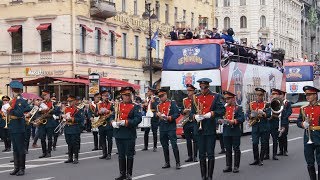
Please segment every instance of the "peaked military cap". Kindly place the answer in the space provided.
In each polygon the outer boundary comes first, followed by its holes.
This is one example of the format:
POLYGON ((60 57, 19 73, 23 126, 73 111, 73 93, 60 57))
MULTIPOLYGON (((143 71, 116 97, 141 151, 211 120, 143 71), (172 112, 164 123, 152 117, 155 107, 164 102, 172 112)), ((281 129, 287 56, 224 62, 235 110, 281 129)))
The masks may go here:
POLYGON ((94 96, 95 97, 100 95, 100 93, 95 93, 94 96))
POLYGON ((47 89, 43 89, 42 91, 42 95, 45 95, 50 94, 50 91, 47 89))
POLYGON ((212 82, 213 81, 209 78, 202 78, 196 81, 201 84, 202 83, 208 84, 212 82))
POLYGON ((227 97, 234 97, 237 96, 233 93, 229 91, 223 91, 224 96, 227 97))
POLYGON ((5 99, 9 101, 10 99, 10 97, 6 95, 4 95, 3 97, 2 95, 2 100, 6 100, 5 99))
POLYGON ((194 89, 195 91, 196 88, 191 84, 186 84, 187 89, 188 87, 194 89))
POLYGON ((163 88, 161 88, 157 91, 157 95, 160 96, 164 94, 167 94, 167 90, 163 88))
POLYGON ((272 87, 271 92, 274 91, 278 93, 279 94, 285 94, 286 92, 279 89, 273 88, 272 87))
POLYGON ((255 87, 255 91, 259 91, 265 93, 266 91, 262 88, 258 88, 260 87, 256 88, 255 87))
POLYGON ((304 92, 307 93, 316 93, 320 92, 320 90, 312 86, 304 86, 303 89, 304 92))
POLYGON ((130 94, 135 92, 133 88, 129 86, 121 88, 120 93, 121 95, 130 94))
POLYGON ((23 89, 23 84, 21 82, 14 80, 15 81, 11 81, 9 84, 9 86, 13 89, 23 89))
POLYGON ((73 95, 69 95, 67 99, 67 101, 73 101, 77 98, 73 95))
POLYGON ((155 92, 157 91, 157 89, 150 86, 148 86, 148 90, 155 92))

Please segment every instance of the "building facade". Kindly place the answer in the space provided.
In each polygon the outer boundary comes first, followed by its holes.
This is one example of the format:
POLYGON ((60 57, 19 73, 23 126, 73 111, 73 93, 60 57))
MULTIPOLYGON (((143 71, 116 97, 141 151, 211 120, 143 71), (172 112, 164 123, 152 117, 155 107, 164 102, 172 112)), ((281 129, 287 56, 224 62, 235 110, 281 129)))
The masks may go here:
POLYGON ((262 43, 265 45, 272 43, 274 48, 281 48, 285 50, 286 54, 286 58, 299 58, 301 55, 301 28, 300 24, 301 18, 301 10, 302 4, 297 0, 217 0, 215 3, 215 26, 221 30, 225 28, 233 28, 235 33, 236 38, 240 41, 246 41, 248 45, 255 47, 258 43, 262 43))
MULTIPOLYGON (((144 95, 145 89, 149 84, 148 57, 147 51, 149 39, 148 20, 143 19, 142 15, 145 10, 145 2, 141 0, 57 0, 1 0, 0 5, 0 85, 0 94, 6 93, 5 85, 13 79, 28 80, 43 76, 64 77, 73 77, 87 75, 93 72, 99 73, 103 77, 125 80, 140 85, 140 94, 144 95)), ((182 0, 151 0, 151 6, 158 18, 152 24, 152 36, 159 28, 159 37, 157 41, 157 47, 152 53, 153 65, 153 82, 160 78, 161 65, 165 42, 171 39, 168 36, 176 21, 185 21, 192 28, 197 26, 199 14, 213 19, 213 0, 193 0, 189 4, 182 0)), ((37 92, 38 88, 28 88, 28 91, 37 92)), ((213 27, 213 20, 209 21, 209 27, 213 27)))

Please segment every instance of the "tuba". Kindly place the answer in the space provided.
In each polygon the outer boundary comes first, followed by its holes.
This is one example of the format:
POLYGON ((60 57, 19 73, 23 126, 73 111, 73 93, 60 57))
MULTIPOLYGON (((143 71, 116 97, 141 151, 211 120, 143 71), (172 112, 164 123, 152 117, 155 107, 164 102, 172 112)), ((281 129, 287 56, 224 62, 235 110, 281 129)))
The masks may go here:
POLYGON ((283 112, 284 106, 284 101, 278 98, 273 98, 270 104, 270 107, 272 112, 272 116, 275 117, 279 117, 280 119, 281 115, 282 110, 283 112))

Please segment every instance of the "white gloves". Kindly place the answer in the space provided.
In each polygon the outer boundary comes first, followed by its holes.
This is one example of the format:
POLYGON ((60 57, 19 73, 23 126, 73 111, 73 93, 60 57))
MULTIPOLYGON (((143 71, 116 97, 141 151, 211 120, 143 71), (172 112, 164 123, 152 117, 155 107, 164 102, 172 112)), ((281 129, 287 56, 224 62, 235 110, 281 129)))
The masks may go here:
POLYGON ((206 118, 211 118, 211 112, 209 112, 205 114, 204 117, 204 118, 208 119, 206 118))
POLYGON ((203 120, 204 118, 204 116, 202 115, 195 115, 195 118, 197 122, 199 122, 203 120))
POLYGON ((113 121, 112 123, 112 127, 115 128, 119 128, 119 124, 117 122, 113 121))
POLYGON ((119 125, 121 126, 125 126, 125 120, 121 120, 119 125))
POLYGON ((59 116, 53 115, 54 120, 60 119, 59 118, 59 116))
POLYGON ((304 129, 308 129, 309 127, 309 122, 305 121, 304 120, 303 125, 304 129))

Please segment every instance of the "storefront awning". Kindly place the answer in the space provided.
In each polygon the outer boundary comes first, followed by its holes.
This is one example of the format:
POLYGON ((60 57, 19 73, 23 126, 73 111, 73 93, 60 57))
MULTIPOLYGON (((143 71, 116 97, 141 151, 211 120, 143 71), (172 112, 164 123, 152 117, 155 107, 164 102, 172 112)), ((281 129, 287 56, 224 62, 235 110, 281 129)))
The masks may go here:
POLYGON ((102 29, 97 27, 96 30, 100 31, 102 34, 107 35, 109 34, 102 29))
POLYGON ((14 33, 19 31, 22 26, 21 25, 17 25, 15 26, 11 26, 7 31, 10 33, 14 33))
POLYGON ((93 30, 87 26, 83 24, 80 24, 80 26, 84 28, 89 32, 93 32, 93 30))
POLYGON ((45 24, 40 24, 36 29, 40 31, 44 31, 49 29, 48 28, 52 25, 49 23, 45 24))

